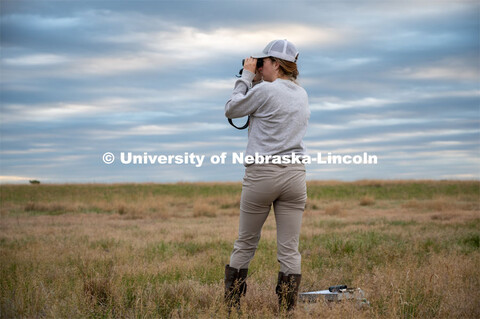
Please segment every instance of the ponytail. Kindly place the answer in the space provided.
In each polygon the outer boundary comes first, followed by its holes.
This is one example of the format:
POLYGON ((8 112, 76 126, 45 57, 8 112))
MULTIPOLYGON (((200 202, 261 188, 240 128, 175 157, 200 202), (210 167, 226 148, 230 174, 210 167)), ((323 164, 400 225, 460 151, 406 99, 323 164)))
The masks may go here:
POLYGON ((285 76, 286 76, 293 82, 297 84, 299 83, 296 81, 299 74, 296 63, 277 58, 272 57, 268 57, 273 61, 277 61, 279 64, 279 69, 281 73, 285 76))

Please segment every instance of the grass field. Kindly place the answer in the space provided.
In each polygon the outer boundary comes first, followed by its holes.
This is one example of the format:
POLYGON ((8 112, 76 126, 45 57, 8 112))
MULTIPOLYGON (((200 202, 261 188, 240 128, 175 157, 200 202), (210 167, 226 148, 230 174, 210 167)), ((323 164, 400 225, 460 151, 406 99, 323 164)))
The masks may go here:
MULTIPOLYGON (((0 318, 225 318, 227 313, 223 306, 223 272, 237 235, 238 211, 241 189, 241 183, 187 183, 183 184, 53 185, 0 185, 1 216, 0 249, 0 318)), ((476 181, 363 181, 351 182, 308 182, 308 201, 303 220, 300 246, 303 272, 301 291, 319 290, 335 284, 359 287, 365 291, 370 307, 359 309, 354 302, 299 304, 293 318, 480 318, 480 183, 476 181)), ((264 227, 258 251, 250 267, 247 296, 242 299, 242 318, 278 318, 275 290, 277 270, 274 214, 270 214, 264 227)))

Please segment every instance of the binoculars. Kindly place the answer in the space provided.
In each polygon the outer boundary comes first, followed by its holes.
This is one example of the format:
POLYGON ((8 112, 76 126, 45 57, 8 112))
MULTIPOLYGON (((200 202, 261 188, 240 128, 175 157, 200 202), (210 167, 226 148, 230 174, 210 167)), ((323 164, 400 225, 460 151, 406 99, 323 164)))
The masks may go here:
MULTIPOLYGON (((257 59, 256 67, 257 69, 263 66, 263 58, 258 58, 260 59, 257 59)), ((243 59, 242 62, 242 66, 244 66, 245 59, 243 59)))
MULTIPOLYGON (((259 58, 258 60, 257 58, 256 69, 257 69, 263 66, 263 58, 259 58)), ((243 72, 243 67, 239 72, 239 76, 241 76, 243 72)), ((243 59, 242 62, 242 66, 244 66, 245 59, 243 59)))

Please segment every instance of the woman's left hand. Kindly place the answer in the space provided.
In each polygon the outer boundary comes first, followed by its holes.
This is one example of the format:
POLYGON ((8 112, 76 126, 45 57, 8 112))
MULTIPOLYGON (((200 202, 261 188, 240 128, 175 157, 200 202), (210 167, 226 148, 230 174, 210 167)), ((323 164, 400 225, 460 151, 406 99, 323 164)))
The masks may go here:
POLYGON ((252 82, 253 84, 254 82, 254 84, 259 82, 262 81, 262 77, 263 78, 261 73, 257 70, 257 72, 252 82))

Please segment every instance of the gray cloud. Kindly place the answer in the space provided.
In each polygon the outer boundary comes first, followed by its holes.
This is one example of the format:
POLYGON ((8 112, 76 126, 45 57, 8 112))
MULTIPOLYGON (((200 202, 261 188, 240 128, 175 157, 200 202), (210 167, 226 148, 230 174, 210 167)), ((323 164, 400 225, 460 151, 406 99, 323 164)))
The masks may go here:
POLYGON ((479 5, 473 2, 442 2, 416 1, 414 8, 402 1, 350 3, 298 1, 283 1, 274 6, 269 1, 252 3, 246 2, 197 1, 125 2, 98 1, 90 2, 2 2, 1 23, 1 68, 2 76, 1 157, 3 182, 32 177, 52 182, 218 180, 240 180, 244 173, 241 165, 206 166, 197 168, 176 165, 141 167, 102 164, 102 153, 128 151, 179 154, 194 152, 208 155, 243 151, 247 142, 246 132, 230 128, 223 114, 223 107, 230 94, 243 57, 260 50, 272 38, 287 37, 300 47, 300 83, 308 90, 312 112, 306 143, 311 151, 353 152, 374 151, 381 157, 379 165, 362 167, 346 166, 309 166, 308 179, 409 178, 479 178, 479 124, 478 55, 479 5))

